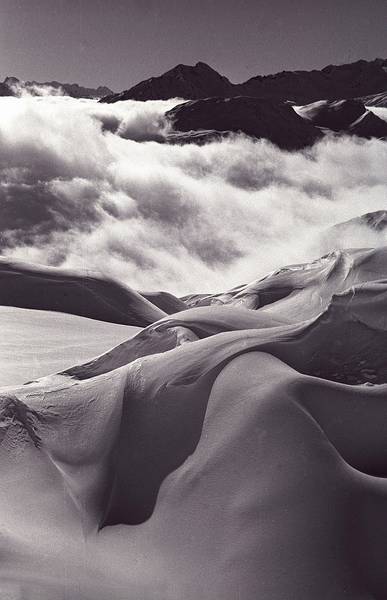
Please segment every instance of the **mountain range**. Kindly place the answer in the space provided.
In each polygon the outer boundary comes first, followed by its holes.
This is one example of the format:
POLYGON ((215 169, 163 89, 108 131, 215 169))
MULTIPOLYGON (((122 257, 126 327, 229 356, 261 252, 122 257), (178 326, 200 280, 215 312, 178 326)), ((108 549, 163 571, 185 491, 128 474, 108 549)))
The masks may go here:
POLYGON ((311 145, 325 134, 344 134, 366 138, 387 139, 387 122, 366 107, 387 107, 387 60, 377 59, 372 61, 361 60, 350 64, 336 66, 330 65, 319 71, 285 71, 272 75, 254 77, 241 84, 234 84, 202 61, 192 66, 180 64, 160 76, 144 80, 128 90, 102 98, 99 102, 108 103, 129 100, 141 101, 180 98, 184 101, 166 113, 169 129, 165 141, 181 144, 189 143, 202 144, 235 133, 243 133, 251 137, 267 139, 281 148, 293 150, 311 145))
POLYGON ((192 66, 180 64, 158 77, 152 77, 116 94, 106 87, 91 88, 54 81, 42 83, 34 81, 22 81, 14 77, 7 77, 0 85, 0 96, 8 96, 61 94, 77 98, 92 98, 104 103, 113 103, 126 100, 146 101, 180 98, 184 101, 165 114, 168 128, 164 141, 181 144, 190 143, 201 144, 234 133, 243 133, 251 137, 267 139, 281 148, 293 150, 311 145, 325 134, 344 134, 367 138, 387 139, 387 121, 366 107, 382 108, 387 106, 387 60, 378 58, 372 61, 361 60, 345 65, 330 65, 320 70, 304 71, 285 71, 272 75, 256 76, 240 84, 235 84, 202 61, 192 66))
POLYGON ((263 76, 257 75, 240 84, 231 83, 228 78, 222 75, 205 63, 199 62, 192 66, 180 64, 160 76, 149 78, 124 91, 104 97, 101 101, 109 103, 127 99, 140 100, 153 100, 177 97, 190 100, 216 96, 223 97, 247 96, 281 100, 290 100, 297 103, 304 104, 323 99, 341 99, 375 95, 387 91, 387 59, 376 58, 372 61, 360 60, 353 63, 341 65, 330 65, 320 70, 304 71, 283 71, 276 74, 263 76))
POLYGON ((337 99, 359 98, 369 105, 387 106, 387 59, 377 58, 371 61, 362 60, 342 65, 329 65, 320 70, 302 71, 304 70, 286 71, 268 75, 257 75, 242 83, 235 84, 204 62, 197 62, 194 66, 179 64, 161 75, 143 80, 132 87, 116 93, 106 86, 99 86, 95 88, 86 87, 75 83, 62 83, 55 80, 46 82, 24 81, 12 76, 4 79, 0 84, 0 96, 17 96, 17 88, 25 88, 33 93, 35 88, 52 88, 74 98, 100 98, 101 102, 112 103, 122 100, 163 100, 173 98, 179 98, 191 100, 213 97, 230 98, 242 96, 280 100, 287 100, 300 104, 305 104, 324 99, 332 100, 337 99))

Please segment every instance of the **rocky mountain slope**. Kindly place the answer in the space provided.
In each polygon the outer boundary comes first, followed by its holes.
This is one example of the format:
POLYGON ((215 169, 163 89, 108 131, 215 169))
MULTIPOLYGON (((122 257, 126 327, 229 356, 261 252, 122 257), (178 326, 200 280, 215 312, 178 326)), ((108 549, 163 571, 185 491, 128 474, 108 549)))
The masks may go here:
POLYGON ((235 133, 241 132, 251 137, 268 139, 282 149, 294 150, 309 146, 325 135, 337 135, 341 134, 354 135, 364 138, 387 139, 387 122, 370 111, 358 100, 349 100, 333 101, 323 100, 303 106, 294 106, 289 102, 267 99, 240 96, 232 98, 209 98, 189 101, 176 106, 165 114, 171 128, 166 138, 169 143, 191 143, 202 144, 235 133))
MULTIPOLYGON (((199 100, 195 100, 179 105, 166 113, 166 115, 173 127, 174 131, 184 132, 201 131, 206 132, 206 140, 215 132, 242 132, 252 137, 269 139, 278 146, 285 149, 295 149, 304 147, 311 144, 321 137, 321 133, 313 124, 297 115, 290 104, 284 102, 246 97, 236 97, 231 99, 217 98, 210 98, 199 100)), ((170 141, 190 141, 199 142, 196 135, 190 140, 188 136, 174 138, 173 133, 170 137, 170 141)))
POLYGON ((379 107, 384 108, 382 107, 387 107, 387 91, 380 93, 361 97, 360 100, 365 104, 369 106, 379 107))
POLYGON ((387 122, 380 118, 372 112, 368 110, 360 100, 349 99, 347 100, 338 100, 334 101, 322 100, 300 107, 294 107, 297 114, 317 127, 338 133, 346 133, 366 138, 376 137, 377 138, 387 138, 387 122))

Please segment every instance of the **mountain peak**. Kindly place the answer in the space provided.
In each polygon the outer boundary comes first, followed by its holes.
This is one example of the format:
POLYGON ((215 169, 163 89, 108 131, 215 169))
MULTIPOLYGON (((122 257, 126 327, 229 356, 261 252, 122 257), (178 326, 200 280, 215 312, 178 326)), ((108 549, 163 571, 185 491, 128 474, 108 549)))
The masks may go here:
POLYGON ((211 66, 204 62, 200 61, 195 64, 196 69, 197 68, 203 69, 205 70, 209 70, 215 72, 217 72, 211 66))
POLYGON ((21 81, 16 77, 12 76, 8 76, 4 79, 3 84, 8 85, 12 85, 17 84, 21 81))
POLYGON ((103 102, 111 103, 116 101, 132 99, 137 100, 166 99, 175 97, 186 99, 199 99, 204 97, 213 96, 225 97, 234 95, 233 91, 234 87, 227 78, 221 75, 211 67, 205 63, 200 61, 193 65, 179 64, 158 77, 152 77, 139 83, 133 87, 118 94, 114 94, 102 99, 103 102))

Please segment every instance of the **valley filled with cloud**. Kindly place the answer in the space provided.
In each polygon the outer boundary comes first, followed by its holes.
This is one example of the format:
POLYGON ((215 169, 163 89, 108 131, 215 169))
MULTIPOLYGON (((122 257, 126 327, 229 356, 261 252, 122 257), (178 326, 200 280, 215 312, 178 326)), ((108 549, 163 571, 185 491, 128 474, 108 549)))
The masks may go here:
MULTIPOLYGON (((215 291, 255 279, 286 264, 307 261, 337 248, 378 246, 386 242, 386 235, 356 222, 338 236, 332 226, 365 213, 385 208, 387 145, 379 139, 361 140, 355 137, 326 137, 309 148, 295 152, 282 151, 266 140, 257 140, 238 134, 203 145, 167 143, 169 124, 164 114, 180 100, 136 102, 130 101, 107 104, 58 96, 33 97, 24 92, 20 98, 0 98, 0 118, 1 220, 0 249, 3 256, 48 265, 85 268, 113 276, 138 289, 147 290, 164 289, 176 294, 215 291)), ((386 119, 387 109, 378 108, 378 115, 386 119)))

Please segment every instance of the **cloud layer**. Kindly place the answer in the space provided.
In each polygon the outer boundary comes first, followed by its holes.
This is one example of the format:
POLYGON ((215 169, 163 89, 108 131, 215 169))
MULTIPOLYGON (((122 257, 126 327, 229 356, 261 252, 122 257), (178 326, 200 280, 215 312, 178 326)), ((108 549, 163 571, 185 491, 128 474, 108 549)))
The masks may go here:
POLYGON ((12 81, 7 81, 8 86, 12 91, 15 96, 26 98, 24 97, 45 96, 61 96, 66 95, 62 87, 55 87, 49 84, 41 84, 34 82, 26 82, 15 79, 12 81))
POLYGON ((202 146, 191 145, 179 146, 161 143, 167 130, 163 114, 178 101, 124 102, 111 105, 62 97, 0 98, 0 250, 4 255, 46 264, 83 267, 101 270, 143 290, 163 289, 181 294, 196 291, 217 291, 258 277, 285 264, 308 260, 337 247, 379 245, 387 242, 385 236, 358 226, 339 239, 325 231, 332 225, 370 211, 387 208, 387 143, 378 140, 362 141, 353 138, 325 139, 311 149, 292 153, 281 151, 266 141, 255 141, 239 136, 202 146))

